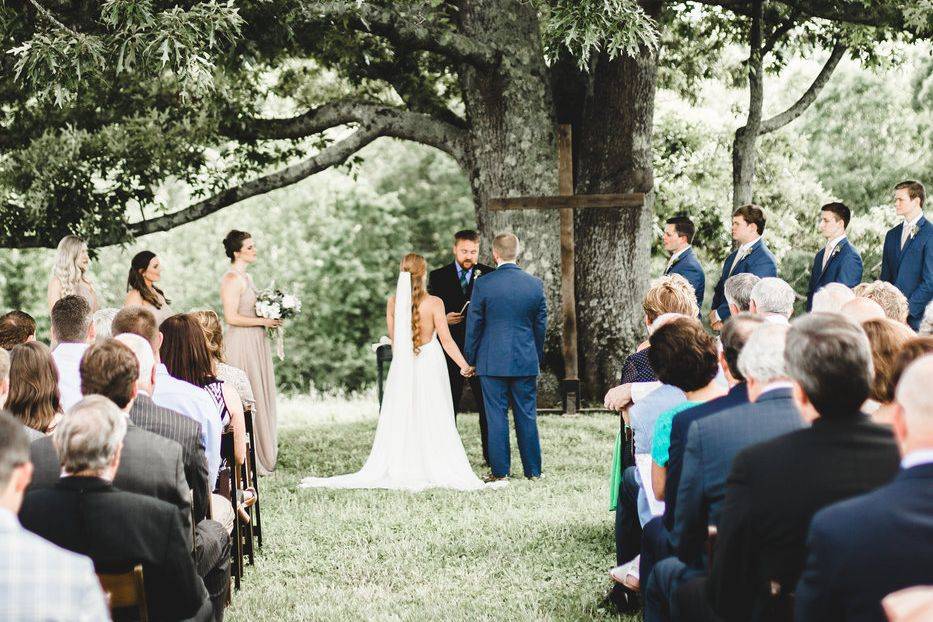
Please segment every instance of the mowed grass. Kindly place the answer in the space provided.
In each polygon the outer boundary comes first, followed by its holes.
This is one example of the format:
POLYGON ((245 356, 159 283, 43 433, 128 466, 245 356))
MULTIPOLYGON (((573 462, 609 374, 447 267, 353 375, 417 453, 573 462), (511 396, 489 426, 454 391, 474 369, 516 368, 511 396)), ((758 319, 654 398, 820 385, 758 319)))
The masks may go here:
MULTIPOLYGON (((607 511, 607 477, 617 419, 608 415, 539 417, 545 477, 536 482, 513 478, 506 489, 463 493, 437 490, 414 494, 401 491, 298 489, 298 482, 306 475, 326 476, 358 470, 368 454, 377 423, 375 400, 323 401, 284 399, 280 405, 280 453, 277 473, 261 480, 264 544, 255 566, 247 567, 242 587, 227 615, 231 621, 334 620, 585 620, 618 619, 596 606, 609 587, 607 571, 613 564, 613 515, 607 511)), ((479 475, 483 473, 477 416, 469 414, 459 417, 459 429, 472 464, 479 475)), ((513 473, 522 473, 513 435, 513 473)))

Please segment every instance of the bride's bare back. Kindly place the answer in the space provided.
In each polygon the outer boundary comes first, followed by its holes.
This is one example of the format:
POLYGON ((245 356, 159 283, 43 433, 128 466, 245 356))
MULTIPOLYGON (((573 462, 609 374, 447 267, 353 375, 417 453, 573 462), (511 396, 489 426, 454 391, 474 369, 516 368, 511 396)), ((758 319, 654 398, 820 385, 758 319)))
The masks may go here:
MULTIPOLYGON (((418 308, 420 319, 419 345, 423 346, 430 342, 436 332, 439 340, 446 353, 462 368, 468 366, 462 354, 450 334, 443 302, 440 298, 428 295, 419 303, 418 308)), ((395 296, 391 296, 387 301, 386 318, 389 335, 394 338, 394 318, 395 296)))

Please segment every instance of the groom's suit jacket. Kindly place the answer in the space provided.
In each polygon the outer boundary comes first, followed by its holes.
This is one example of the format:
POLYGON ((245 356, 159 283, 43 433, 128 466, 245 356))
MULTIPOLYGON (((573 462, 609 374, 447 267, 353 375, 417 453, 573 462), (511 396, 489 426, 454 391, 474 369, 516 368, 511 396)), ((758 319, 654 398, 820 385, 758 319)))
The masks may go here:
POLYGON ((506 263, 490 274, 485 275, 475 282, 468 310, 464 354, 469 363, 476 366, 477 374, 482 376, 515 377, 538 376, 543 355, 544 341, 547 318, 546 300, 542 280, 526 273, 513 263, 506 263))
POLYGON ((715 287, 710 309, 716 310, 721 321, 725 322, 727 318, 731 315, 724 291, 725 282, 731 276, 742 273, 751 273, 761 278, 777 276, 777 264, 775 256, 771 253, 763 239, 759 239, 737 263, 733 269, 732 266, 739 249, 734 250, 726 259, 723 265, 721 276, 715 287))
MULTIPOLYGON (((479 263, 474 265, 466 291, 462 290, 455 263, 451 263, 430 272, 428 282, 428 292, 432 295, 439 297, 443 301, 445 308, 445 313, 459 312, 467 300, 471 299, 474 284, 478 277, 488 275, 496 269, 479 263)), ((449 325, 451 335, 461 350, 464 346, 466 327, 466 321, 453 325, 449 325)))
POLYGON ((863 271, 863 263, 860 254, 848 240, 846 237, 838 243, 824 269, 823 264, 825 248, 821 249, 816 255, 813 262, 806 306, 807 311, 811 311, 813 295, 821 288, 828 284, 836 282, 852 288, 861 282, 863 271))
POLYGON ((903 248, 900 247, 903 223, 889 230, 885 238, 880 279, 892 283, 907 297, 909 305, 908 323, 916 330, 924 314, 925 308, 933 296, 933 225, 922 216, 917 224, 917 233, 909 238, 903 248))

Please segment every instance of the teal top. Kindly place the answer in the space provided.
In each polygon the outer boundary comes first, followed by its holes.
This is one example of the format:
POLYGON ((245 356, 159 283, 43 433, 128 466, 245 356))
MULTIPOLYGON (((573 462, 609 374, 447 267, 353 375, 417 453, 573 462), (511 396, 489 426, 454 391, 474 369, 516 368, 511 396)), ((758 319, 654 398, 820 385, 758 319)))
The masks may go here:
POLYGON ((667 464, 669 457, 670 439, 673 419, 679 413, 701 403, 702 402, 686 401, 665 411, 659 415, 655 423, 652 439, 651 455, 654 462, 663 467, 667 464))

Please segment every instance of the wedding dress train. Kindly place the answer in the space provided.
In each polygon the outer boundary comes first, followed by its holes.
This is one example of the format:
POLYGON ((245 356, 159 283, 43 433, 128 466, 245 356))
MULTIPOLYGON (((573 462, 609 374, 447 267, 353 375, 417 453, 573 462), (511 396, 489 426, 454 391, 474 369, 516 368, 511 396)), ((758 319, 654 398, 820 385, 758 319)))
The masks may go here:
POLYGON ((469 490, 484 488, 484 484, 472 471, 456 427, 445 357, 436 334, 414 354, 411 336, 411 294, 410 273, 402 272, 399 277, 395 304, 393 354, 374 442, 370 454, 361 470, 355 473, 331 477, 309 477, 302 480, 300 487, 403 489, 417 491, 435 487, 469 490))

